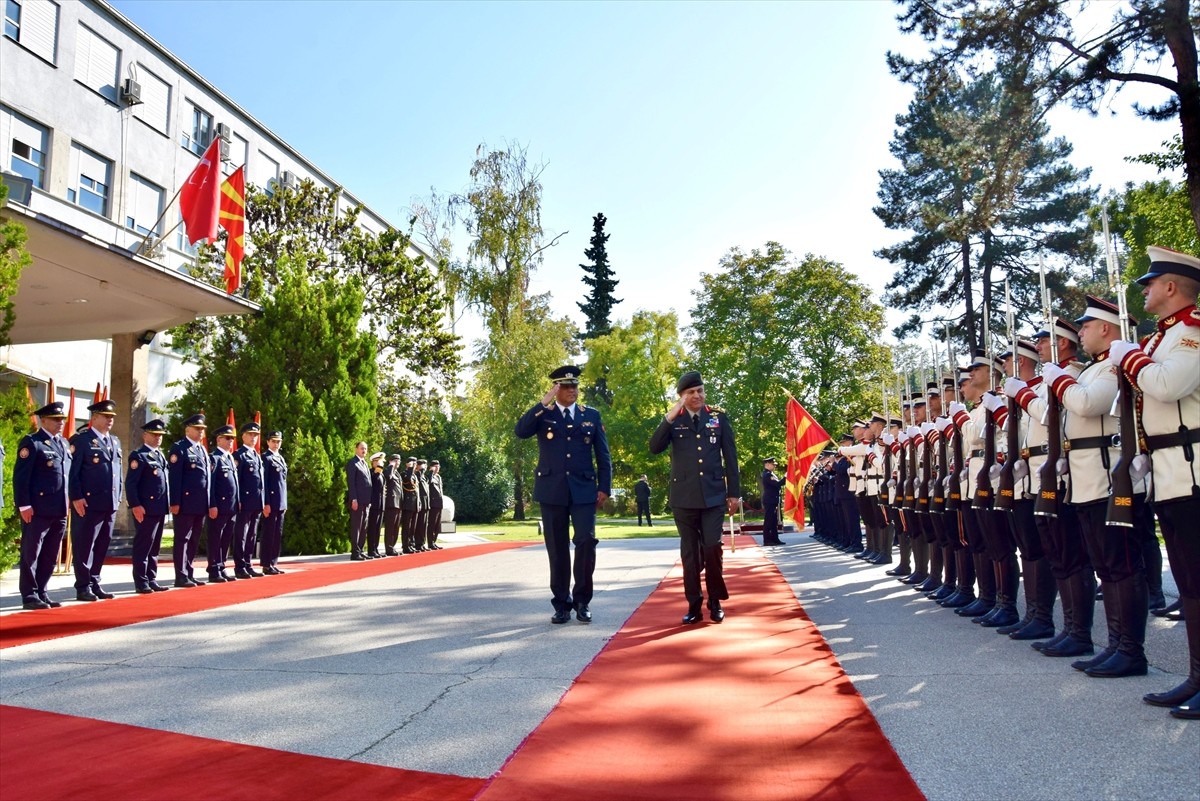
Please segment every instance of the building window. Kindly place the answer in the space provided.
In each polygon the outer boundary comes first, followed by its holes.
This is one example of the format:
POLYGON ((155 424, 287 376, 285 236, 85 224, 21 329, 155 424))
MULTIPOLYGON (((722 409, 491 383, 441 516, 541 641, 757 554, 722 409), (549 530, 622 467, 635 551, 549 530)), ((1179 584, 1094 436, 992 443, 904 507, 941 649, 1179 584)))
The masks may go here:
POLYGON ((34 188, 45 189, 46 161, 46 154, 48 150, 49 133, 48 129, 8 109, 4 109, 8 129, 11 133, 9 166, 11 171, 32 181, 34 188))
POLYGON ((73 173, 73 186, 68 189, 67 200, 102 216, 108 216, 109 203, 111 195, 112 162, 73 142, 72 147, 72 160, 76 167, 73 173))
POLYGON ((260 150, 258 156, 261 166, 256 170, 261 186, 267 194, 273 195, 277 188, 280 167, 279 163, 264 153, 260 150))
POLYGON ((142 103, 133 107, 134 116, 161 133, 167 134, 170 109, 170 87, 165 81, 140 62, 137 66, 136 79, 141 86, 142 103))
POLYGON ((211 143, 213 135, 213 116, 199 107, 191 105, 192 115, 190 127, 185 129, 182 135, 181 142, 182 146, 200 156, 211 143))
POLYGON ((164 189, 135 174, 130 174, 129 194, 126 205, 125 227, 143 236, 157 234, 160 229, 158 223, 162 208, 164 189))
MULTIPOLYGON (((199 245, 192 245, 188 241, 182 219, 182 214, 180 211, 179 216, 179 223, 176 228, 177 235, 176 249, 186 254, 191 257, 197 257, 199 252, 199 245)), ((181 272, 187 273, 187 268, 185 264, 180 269, 181 272)))
POLYGON ((118 75, 119 53, 118 48, 85 26, 79 25, 76 46, 75 79, 115 103, 117 99, 116 83, 118 75))
POLYGON ((20 32, 22 5, 14 0, 6 0, 5 4, 4 35, 16 41, 20 42, 20 32))

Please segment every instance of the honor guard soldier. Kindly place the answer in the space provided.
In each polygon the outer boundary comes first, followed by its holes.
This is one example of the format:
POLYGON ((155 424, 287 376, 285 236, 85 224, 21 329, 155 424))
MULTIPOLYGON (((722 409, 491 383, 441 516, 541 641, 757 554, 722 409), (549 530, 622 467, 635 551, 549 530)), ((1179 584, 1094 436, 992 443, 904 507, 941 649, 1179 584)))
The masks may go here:
POLYGON ((369 559, 382 558, 383 554, 378 551, 381 528, 384 516, 385 480, 383 474, 384 467, 383 462, 385 456, 384 452, 377 452, 370 456, 372 488, 372 498, 367 527, 367 542, 365 554, 369 559))
POLYGON ((442 549, 436 543, 440 530, 442 514, 444 503, 442 478, 440 474, 440 461, 435 459, 430 462, 428 482, 430 503, 429 510, 429 518, 426 539, 428 550, 434 550, 442 549))
POLYGON ((367 443, 361 441, 355 444, 355 455, 346 463, 345 468, 347 486, 346 503, 349 514, 349 536, 352 562, 366 560, 365 552, 366 530, 369 518, 372 490, 372 482, 367 457, 368 450, 367 443))
POLYGON ((288 465, 281 452, 282 432, 275 429, 267 434, 267 453, 262 456, 264 479, 264 502, 259 555, 259 561, 262 573, 269 575, 280 575, 285 572, 278 568, 278 560, 281 554, 284 517, 288 508, 287 487, 288 465))
MULTIPOLYGON (((1147 674, 1148 666, 1144 651, 1148 598, 1142 540, 1153 528, 1153 518, 1143 494, 1133 497, 1133 526, 1112 525, 1107 522, 1108 500, 1112 490, 1111 475, 1113 435, 1120 433, 1116 421, 1109 415, 1118 394, 1118 367, 1108 357, 1110 344, 1120 339, 1121 321, 1117 305, 1088 295, 1086 312, 1078 320, 1081 346, 1094 359, 1076 379, 1055 365, 1046 365, 1042 375, 1065 409, 1064 444, 1068 462, 1069 482, 1067 502, 1076 514, 1096 573, 1103 582, 1103 599, 1109 645, 1092 659, 1076 661, 1072 666, 1093 677, 1118 677, 1147 674)), ((1082 656, 1094 650, 1086 641, 1082 656)))
POLYGON ((403 493, 402 483, 401 454, 392 454, 388 464, 383 473, 385 489, 384 496, 384 533, 385 555, 390 556, 400 556, 397 546, 400 537, 403 493))
POLYGON ((206 423, 204 414, 196 414, 184 421, 185 437, 173 444, 168 453, 168 483, 174 532, 173 557, 176 587, 187 588, 202 585, 189 577, 194 573, 192 564, 196 554, 203 524, 209 511, 210 459, 202 444, 206 423))
POLYGON ((402 553, 409 554, 416 552, 416 527, 419 503, 417 487, 418 481, 416 468, 417 458, 411 456, 406 459, 406 466, 401 478, 402 498, 401 530, 402 534, 402 553))
MULTIPOLYGON (((254 570, 252 564, 260 519, 265 503, 265 478, 262 458, 257 448, 261 434, 260 424, 250 421, 240 428, 242 443, 234 453, 232 457, 237 469, 239 504, 233 531, 232 553, 234 561, 235 577, 244 572, 251 577, 259 577, 262 573, 254 570)), ((225 555, 222 551, 218 574, 227 581, 230 577, 225 571, 225 555)), ((213 576, 212 567, 208 572, 213 576)))
POLYGON ((157 583, 158 561, 166 516, 169 510, 168 475, 166 458, 160 449, 166 429, 164 421, 156 418, 143 425, 143 444, 130 455, 125 481, 126 500, 135 522, 135 534, 132 546, 132 568, 135 591, 140 594, 151 594, 169 589, 157 583))
POLYGON ((415 550, 419 552, 427 552, 426 539, 429 522, 430 500, 428 480, 426 472, 428 462, 423 458, 418 458, 416 475, 418 504, 417 513, 414 526, 415 550))
POLYGON ((595 519, 597 510, 607 499, 611 491, 612 465, 605 432, 599 412, 577 402, 580 369, 568 365, 556 369, 549 375, 553 386, 516 422, 515 435, 522 439, 537 437, 539 452, 533 498, 540 504, 544 539, 549 561, 554 624, 567 623, 573 608, 578 622, 589 623, 593 620, 589 606, 593 596, 593 576, 596 559, 595 519), (575 551, 573 571, 570 549, 572 528, 575 551))
MULTIPOLYGON (((238 529, 238 519, 240 508, 240 490, 237 465, 233 453, 236 431, 232 425, 224 425, 215 430, 216 446, 211 454, 210 499, 208 513, 208 572, 214 583, 223 583, 229 580, 225 572, 225 561, 236 538, 240 536, 238 529)), ((256 571, 245 570, 239 563, 235 568, 234 577, 239 578, 250 578, 262 575, 256 571)), ((189 574, 191 580, 199 584, 194 575, 189 574)), ((247 561, 252 554, 244 554, 247 561)))
POLYGON ((704 595, 701 588, 701 571, 705 574, 710 619, 718 624, 726 617, 720 602, 729 597, 723 575, 722 530, 724 514, 736 512, 741 494, 739 466, 733 428, 724 410, 706 405, 705 390, 700 372, 691 371, 681 375, 676 388, 679 399, 652 434, 649 445, 652 455, 671 448, 671 486, 669 499, 679 535, 684 575, 684 589, 689 608, 683 619, 684 625, 700 622, 704 595))
POLYGON ((833 464, 834 479, 834 501, 839 528, 839 538, 836 548, 844 553, 851 554, 861 551, 861 533, 857 501, 854 491, 853 465, 849 457, 845 456, 844 449, 851 447, 854 442, 853 434, 843 434, 839 440, 838 455, 833 464))
POLYGON ((779 539, 779 512, 782 481, 775 473, 776 461, 773 457, 767 457, 763 463, 764 467, 760 480, 764 516, 763 539, 763 545, 781 546, 786 544, 779 539))
POLYGON ((642 474, 639 479, 635 484, 635 498, 639 528, 642 524, 643 517, 645 518, 647 526, 652 527, 650 508, 651 488, 648 482, 646 474, 642 474))
POLYGON ((91 414, 89 426, 71 439, 72 462, 68 480, 68 487, 73 511, 71 532, 77 601, 88 601, 113 598, 100 585, 100 575, 111 539, 116 513, 122 494, 122 471, 124 460, 120 441, 110 433, 116 414, 114 401, 102 400, 88 407, 91 414))
POLYGON ((33 412, 39 418, 40 430, 25 436, 20 442, 13 474, 13 496, 22 524, 19 570, 19 587, 24 609, 34 610, 62 606, 47 596, 47 585, 53 573, 66 528, 69 507, 68 496, 68 475, 72 462, 69 446, 61 436, 66 416, 61 402, 52 402, 33 412))
POLYGON ((1148 272, 1136 281, 1142 285, 1146 311, 1158 316, 1156 331, 1139 345, 1115 342, 1109 354, 1142 395, 1142 421, 1151 468, 1153 504, 1165 540, 1170 566, 1178 587, 1185 622, 1189 655, 1189 677, 1175 689, 1143 696, 1147 703, 1171 708, 1171 716, 1184 719, 1200 719, 1200 537, 1196 537, 1196 522, 1200 517, 1200 311, 1196 308, 1200 287, 1200 258, 1155 246, 1147 250, 1152 264, 1148 272))

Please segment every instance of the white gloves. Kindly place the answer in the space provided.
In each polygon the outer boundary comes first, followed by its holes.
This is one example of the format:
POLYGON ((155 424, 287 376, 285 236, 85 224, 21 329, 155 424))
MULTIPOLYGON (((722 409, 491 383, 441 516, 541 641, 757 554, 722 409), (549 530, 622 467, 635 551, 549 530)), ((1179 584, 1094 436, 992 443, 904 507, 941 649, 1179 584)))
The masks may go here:
POLYGON ((897 440, 893 435, 889 433, 882 434, 881 440, 885 445, 890 446, 897 440))
POLYGON ((947 417, 943 417, 936 418, 934 425, 939 432, 944 432, 953 422, 947 417))
POLYGON ((1003 391, 1004 395, 1011 398, 1015 398, 1019 392, 1027 387, 1027 382, 1013 377, 1009 377, 1004 380, 1003 391))
POLYGON ((989 392, 984 394, 981 401, 983 406, 994 413, 1005 405, 1002 399, 993 393, 989 392))
POLYGON ((1151 466, 1150 461, 1146 454, 1139 453, 1133 459, 1130 466, 1130 476, 1133 483, 1138 483, 1149 473, 1151 466))
POLYGON ((898 436, 898 441, 903 444, 908 441, 909 437, 906 431, 901 431, 898 436))
POLYGON ((1140 350, 1140 345, 1133 343, 1119 340, 1111 343, 1109 351, 1109 358, 1119 366, 1127 355, 1134 351, 1140 350))
POLYGON ((928 434, 936 429, 935 425, 931 422, 923 422, 920 428, 920 432, 924 435, 928 435, 928 434))
POLYGON ((911 425, 906 431, 909 438, 914 438, 920 435, 920 429, 915 425, 911 425))
POLYGON ((997 482, 1002 472, 1002 466, 999 464, 992 464, 989 468, 989 476, 993 484, 997 482))
POLYGON ((956 401, 950 404, 948 409, 950 417, 954 417, 960 412, 966 412, 966 406, 962 402, 956 401))
POLYGON ((1052 363, 1048 363, 1043 366, 1042 371, 1043 378, 1047 384, 1053 384, 1059 378, 1070 375, 1067 371, 1057 365, 1052 363))
POLYGON ((1029 473, 1029 466, 1027 460, 1023 459, 1017 459, 1013 464, 1013 473, 1016 480, 1023 480, 1029 473))

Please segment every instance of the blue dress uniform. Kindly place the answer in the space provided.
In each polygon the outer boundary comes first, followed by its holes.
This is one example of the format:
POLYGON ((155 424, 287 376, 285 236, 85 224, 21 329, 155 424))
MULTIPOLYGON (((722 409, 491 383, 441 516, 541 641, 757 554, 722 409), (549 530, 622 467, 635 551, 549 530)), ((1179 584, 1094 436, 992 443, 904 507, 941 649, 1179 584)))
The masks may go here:
MULTIPOLYGON (((72 460, 67 443, 59 435, 51 435, 43 428, 24 437, 19 444, 13 475, 13 500, 19 511, 32 513, 29 523, 22 518, 21 549, 19 567, 19 587, 25 609, 43 609, 52 605, 46 594, 47 584, 53 573, 62 540, 65 534, 68 509, 67 479, 72 460)), ((65 418, 61 401, 42 406, 35 414, 42 420, 65 418)))
MULTIPOLYGON (((168 474, 166 458, 158 448, 144 444, 130 455, 125 481, 127 505, 132 510, 140 507, 143 511, 142 521, 135 520, 135 534, 132 548, 133 574, 135 589, 140 595, 168 589, 156 582, 158 561, 165 520, 169 507, 168 474)), ((152 434, 164 434, 166 430, 164 421, 155 419, 142 426, 143 431, 152 434)))
POLYGON ((358 561, 366 559, 364 552, 366 539, 366 531, 369 518, 372 494, 372 482, 369 467, 366 460, 356 455, 345 464, 347 485, 346 504, 350 519, 349 537, 351 548, 351 560, 358 561), (357 501, 357 509, 353 507, 357 501))
MULTIPOLYGON (((574 409, 561 409, 556 401, 546 407, 539 401, 521 417, 515 428, 516 436, 523 439, 537 436, 539 451, 533 497, 540 504, 544 538, 550 565, 550 585, 555 613, 552 623, 566 622, 573 607, 580 622, 591 621, 589 606, 593 596, 593 576, 596 558, 595 516, 598 492, 611 493, 612 464, 605 432, 599 412, 577 403, 574 409), (575 555, 573 572, 568 535, 568 519, 574 532, 575 555), (568 586, 573 574, 574 588, 568 586)), ((550 378, 558 384, 577 387, 579 370, 572 366, 563 366, 551 373, 550 378)))
MULTIPOLYGON (((219 444, 210 454, 211 473, 210 477, 208 521, 208 572, 214 583, 222 583, 229 580, 223 573, 227 556, 234 539, 240 505, 240 495, 237 464, 232 454, 222 448, 219 440, 226 437, 232 439, 236 433, 232 425, 225 425, 214 431, 219 444)), ((237 566, 234 574, 236 578, 252 578, 250 573, 237 566)))
MULTIPOLYGON (((198 440, 185 437, 172 445, 168 455, 168 478, 170 502, 174 519, 173 559, 175 572, 175 585, 179 587, 192 587, 201 584, 192 579, 193 569, 192 564, 209 506, 210 471, 208 454, 198 440)), ((198 434, 206 428, 205 415, 195 415, 184 421, 184 426, 195 430, 198 434)))
MULTIPOLYGON (((258 572, 253 569, 252 563, 259 524, 265 500, 265 486, 263 460, 255 449, 243 443, 231 456, 236 464, 237 480, 240 507, 237 513, 233 536, 233 552, 235 576, 243 572, 254 577, 258 572)), ((260 433, 261 429, 258 423, 250 422, 241 426, 240 433, 260 433)), ((223 571, 227 554, 223 553, 218 567, 223 571)))
MULTIPOLYGON (((684 572, 684 588, 689 607, 684 623, 698 622, 703 595, 699 576, 704 572, 712 619, 717 623, 725 618, 719 602, 728 598, 722 567, 722 523, 728 499, 740 497, 740 472, 733 429, 723 410, 703 405, 694 417, 686 407, 673 419, 663 419, 650 438, 649 451, 655 455, 671 447, 671 481, 669 500, 680 537, 681 558, 684 572)), ((681 397, 690 389, 702 386, 701 374, 693 371, 682 375, 677 385, 677 392, 681 397)))
MULTIPOLYGON (((68 490, 72 506, 71 536, 77 599, 88 601, 113 597, 100 586, 100 575, 111 539, 117 509, 121 500, 124 458, 119 440, 115 436, 102 434, 90 426, 71 439, 72 462, 68 478, 68 490), (83 514, 79 514, 74 504, 82 500, 86 506, 83 514)), ((115 402, 103 399, 87 408, 92 414, 115 417, 115 402)))
POLYGON ((272 443, 282 441, 282 431, 272 431, 267 434, 268 449, 262 457, 265 486, 265 506, 269 508, 269 515, 264 508, 264 516, 260 529, 261 540, 259 558, 262 572, 271 575, 278 575, 284 572, 278 568, 278 560, 281 553, 282 536, 284 517, 288 506, 287 493, 288 464, 279 450, 271 450, 272 443))
POLYGON ((764 469, 761 477, 762 493, 762 500, 764 512, 763 545, 783 545, 779 537, 779 513, 782 479, 771 470, 765 469, 766 464, 775 465, 775 459, 769 458, 764 460, 764 469))

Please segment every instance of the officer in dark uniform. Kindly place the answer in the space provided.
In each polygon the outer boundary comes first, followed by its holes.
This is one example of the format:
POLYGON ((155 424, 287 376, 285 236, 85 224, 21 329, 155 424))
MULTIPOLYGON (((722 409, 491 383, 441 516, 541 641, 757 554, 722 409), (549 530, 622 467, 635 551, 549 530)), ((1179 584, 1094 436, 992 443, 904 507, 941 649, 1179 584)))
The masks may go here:
MULTIPOLYGON (((259 523, 265 501, 265 479, 262 459, 257 450, 261 429, 259 423, 249 422, 240 427, 242 443, 232 456, 236 466, 239 507, 234 524, 232 548, 234 561, 235 577, 245 572, 249 577, 259 577, 263 574, 253 569, 252 562, 259 523)), ((220 578, 226 580, 230 578, 225 571, 226 552, 222 551, 217 567, 220 578)), ((210 578, 217 583, 210 557, 210 578)))
POLYGON ((350 519, 349 535, 352 561, 360 561, 365 560, 366 531, 369 519, 372 491, 372 483, 369 465, 366 460, 367 454, 367 442, 356 442, 355 455, 345 465, 347 485, 346 501, 350 519))
POLYGON ((402 513, 401 517, 402 539, 402 553, 407 554, 415 553, 416 548, 416 526, 419 502, 417 489, 418 483, 416 469, 417 461, 416 457, 409 456, 406 461, 406 467, 401 479, 402 493, 402 513))
POLYGON ((652 526, 650 507, 651 489, 645 474, 643 474, 634 486, 639 528, 642 524, 643 515, 645 517, 647 526, 652 526))
POLYGON ((396 550, 400 534, 403 490, 402 485, 402 472, 400 466, 401 454, 392 454, 388 464, 383 473, 384 485, 384 533, 385 555, 390 556, 397 556, 401 553, 396 550))
POLYGON ((700 579, 701 572, 705 572, 710 618, 718 624, 726 617, 719 602, 728 598, 722 567, 722 525, 725 512, 734 514, 741 494, 739 468, 733 428, 723 410, 705 405, 705 392, 700 372, 683 373, 676 385, 679 399, 653 433, 649 442, 649 451, 655 455, 671 447, 671 486, 669 498, 679 536, 688 610, 682 623, 691 624, 701 621, 701 605, 704 600, 700 579))
POLYGON ((72 462, 68 479, 68 488, 72 506, 71 531, 76 595, 79 602, 113 598, 100 585, 100 575, 107 553, 122 492, 122 468, 124 459, 119 440, 110 433, 115 417, 115 403, 110 400, 102 400, 87 407, 91 415, 89 426, 71 439, 72 462))
MULTIPOLYGON (((238 477, 238 468, 232 453, 235 441, 235 428, 231 425, 224 425, 215 430, 216 446, 209 457, 211 466, 208 535, 209 573, 215 583, 223 583, 228 580, 224 574, 225 559, 234 541, 240 507, 240 491, 238 477)), ((262 574, 245 570, 238 564, 233 575, 237 578, 252 578, 262 574)), ((188 574, 191 580, 196 581, 194 575, 188 574)))
POLYGON ((780 546, 786 544, 779 539, 779 513, 782 479, 775 474, 776 461, 773 457, 769 457, 764 460, 764 469, 760 480, 762 501, 764 512, 763 544, 780 546))
MULTIPOLYGON (((848 458, 839 454, 834 463, 834 501, 840 523, 841 538, 837 548, 845 553, 856 553, 861 551, 862 537, 857 499, 852 489, 850 472, 852 465, 848 458)), ((852 435, 846 434, 839 439, 840 446, 851 446, 854 440, 852 435)))
POLYGON ((288 465, 281 452, 282 432, 275 429, 267 434, 267 453, 262 456, 264 479, 264 501, 259 558, 262 573, 269 575, 280 575, 285 572, 278 568, 278 560, 281 554, 283 523, 288 506, 287 489, 288 465))
POLYGON ((175 586, 184 588, 202 585, 190 578, 193 572, 192 562, 196 552, 204 521, 209 509, 210 459, 202 444, 202 438, 206 429, 205 415, 197 414, 184 421, 185 437, 173 444, 168 455, 168 483, 174 534, 173 551, 175 586))
POLYGON ((431 460, 428 480, 430 505, 429 510, 429 518, 426 539, 427 547, 431 550, 442 549, 436 543, 440 528, 442 512, 444 503, 442 478, 440 474, 440 460, 431 460))
POLYGON ((45 590, 53 573, 62 540, 65 535, 69 504, 67 486, 72 459, 68 443, 60 436, 66 416, 61 402, 52 402, 33 413, 39 418, 40 429, 24 437, 20 442, 13 475, 13 495, 22 523, 21 546, 19 568, 19 587, 25 609, 33 610, 61 606, 58 602, 51 602, 45 590))
POLYGON ((367 527, 367 543, 365 555, 368 559, 382 558, 383 554, 378 551, 380 532, 384 516, 384 506, 385 484, 383 473, 383 461, 385 454, 381 451, 370 456, 372 488, 372 498, 367 527))
POLYGON ((143 444, 130 455, 125 481, 127 503, 135 522, 135 534, 132 547, 132 568, 135 591, 140 594, 150 594, 170 589, 156 582, 159 555, 165 520, 169 506, 167 461, 160 448, 166 429, 164 421, 156 418, 143 425, 143 444))
POLYGON ((418 457, 416 471, 418 507, 414 527, 415 550, 421 552, 427 551, 426 542, 429 521, 430 499, 428 480, 426 473, 427 467, 427 460, 418 457))
POLYGON ((577 402, 580 370, 568 365, 557 368, 549 375, 554 385, 520 418, 515 427, 515 436, 524 439, 537 436, 539 451, 533 498, 540 504, 544 539, 550 566, 550 585, 555 612, 550 622, 560 624, 568 622, 573 608, 580 623, 591 623, 592 617, 589 606, 593 596, 593 576, 596 557, 595 514, 611 493, 612 463, 600 413, 577 402), (573 572, 568 541, 568 519, 574 532, 575 557, 573 572))

